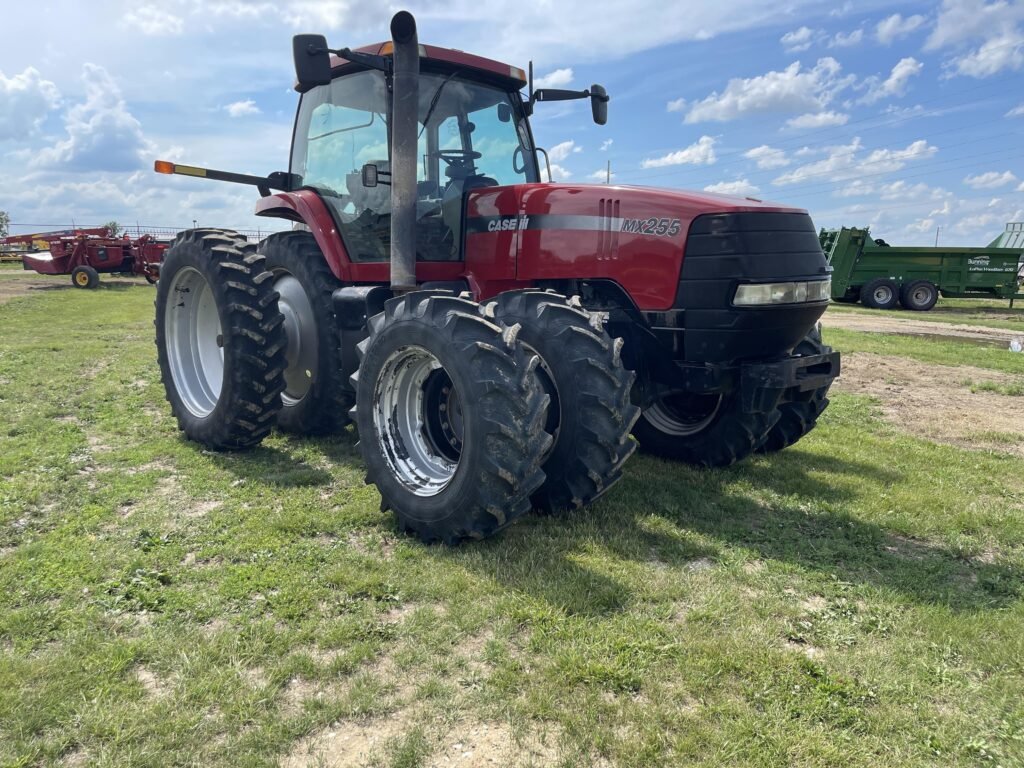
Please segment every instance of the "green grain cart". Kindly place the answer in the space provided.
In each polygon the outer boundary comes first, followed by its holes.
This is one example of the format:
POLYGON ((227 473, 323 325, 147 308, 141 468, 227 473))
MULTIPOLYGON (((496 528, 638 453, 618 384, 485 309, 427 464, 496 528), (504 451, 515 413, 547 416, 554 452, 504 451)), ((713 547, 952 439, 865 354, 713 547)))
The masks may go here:
POLYGON ((871 308, 892 309, 899 303, 908 310, 927 311, 933 307, 940 294, 947 298, 1024 298, 1020 291, 1021 260, 1024 255, 1024 223, 1010 223, 1002 235, 986 248, 946 247, 891 247, 882 240, 873 240, 868 229, 846 228, 820 231, 819 240, 833 270, 831 292, 834 301, 853 303, 858 301, 871 308))

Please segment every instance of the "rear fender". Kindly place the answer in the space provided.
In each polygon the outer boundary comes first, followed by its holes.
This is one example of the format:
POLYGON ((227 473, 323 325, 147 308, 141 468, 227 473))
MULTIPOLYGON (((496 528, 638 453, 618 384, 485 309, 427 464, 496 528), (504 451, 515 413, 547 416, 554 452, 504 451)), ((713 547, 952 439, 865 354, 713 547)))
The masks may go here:
POLYGON ((302 189, 296 191, 278 193, 260 198, 257 202, 255 212, 257 216, 280 218, 304 224, 312 233, 332 272, 341 282, 352 282, 351 262, 330 212, 320 197, 311 190, 302 189))

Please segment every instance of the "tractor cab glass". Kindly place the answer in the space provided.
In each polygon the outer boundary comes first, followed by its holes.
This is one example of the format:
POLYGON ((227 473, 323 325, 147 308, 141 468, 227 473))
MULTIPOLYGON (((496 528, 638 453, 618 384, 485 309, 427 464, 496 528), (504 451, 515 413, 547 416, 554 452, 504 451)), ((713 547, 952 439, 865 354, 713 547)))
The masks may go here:
MULTIPOLYGON (((518 92, 469 79, 457 72, 442 73, 423 72, 420 77, 419 129, 417 175, 417 259, 434 261, 460 259, 465 194, 475 188, 539 181, 534 150, 518 92)), ((368 69, 346 75, 303 93, 297 118, 291 165, 302 186, 317 190, 331 209, 353 261, 383 261, 389 259, 390 221, 390 163, 387 118, 387 93, 384 74, 368 69)))

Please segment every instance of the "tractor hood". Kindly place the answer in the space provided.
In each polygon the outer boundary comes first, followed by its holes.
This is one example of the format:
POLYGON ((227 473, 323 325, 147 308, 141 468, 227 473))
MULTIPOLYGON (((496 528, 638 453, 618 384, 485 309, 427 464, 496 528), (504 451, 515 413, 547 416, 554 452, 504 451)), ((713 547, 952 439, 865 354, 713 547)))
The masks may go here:
POLYGON ((467 209, 467 252, 487 253, 513 246, 509 234, 516 236, 516 279, 533 281, 585 278, 614 280, 625 289, 641 309, 659 310, 671 308, 675 300, 690 226, 696 217, 711 214, 756 213, 808 216, 804 210, 756 200, 705 193, 621 185, 527 184, 510 187, 492 187, 470 191, 467 209), (502 243, 488 243, 489 237, 499 237, 502 243))

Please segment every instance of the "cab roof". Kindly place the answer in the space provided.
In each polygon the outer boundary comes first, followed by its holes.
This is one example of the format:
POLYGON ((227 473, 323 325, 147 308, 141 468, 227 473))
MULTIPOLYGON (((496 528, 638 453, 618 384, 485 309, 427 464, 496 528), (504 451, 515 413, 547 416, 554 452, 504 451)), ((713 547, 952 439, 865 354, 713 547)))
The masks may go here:
MULTIPOLYGON (((468 69, 474 69, 491 76, 501 78, 518 89, 527 85, 526 73, 520 68, 490 59, 458 50, 429 45, 419 44, 420 58, 468 69)), ((362 47, 355 50, 364 53, 388 56, 393 54, 393 42, 387 41, 362 47)), ((349 61, 331 53, 331 70, 347 65, 349 61)))

